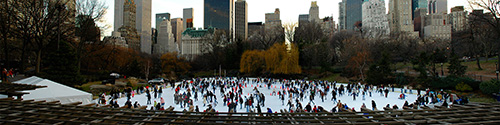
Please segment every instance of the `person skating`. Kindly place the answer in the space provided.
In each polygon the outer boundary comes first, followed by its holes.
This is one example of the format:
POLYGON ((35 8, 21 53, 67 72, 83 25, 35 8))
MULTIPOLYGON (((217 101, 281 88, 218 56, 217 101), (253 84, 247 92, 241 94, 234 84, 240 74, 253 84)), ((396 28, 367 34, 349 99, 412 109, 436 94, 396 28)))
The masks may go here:
POLYGON ((280 98, 282 102, 282 105, 284 105, 284 99, 285 101, 284 95, 281 95, 281 98, 280 98))
POLYGON ((139 108, 141 105, 137 102, 139 101, 135 101, 134 106, 134 108, 139 108))
POLYGON ((375 111, 376 109, 376 104, 374 100, 372 100, 372 110, 375 111))
POLYGON ((156 99, 157 98, 158 90, 156 86, 153 86, 154 90, 154 98, 156 99))
POLYGON ((309 103, 313 102, 311 103, 315 104, 314 100, 314 96, 315 95, 311 94, 309 99, 310 99, 309 103))
POLYGON ((267 108, 267 111, 268 115, 267 113, 268 116, 272 115, 273 112, 272 112, 271 108, 267 108))
POLYGON ((307 112, 311 112, 312 108, 310 104, 311 103, 308 103, 305 108, 305 109, 307 112))
POLYGON ((385 98, 389 97, 388 96, 389 89, 388 91, 387 87, 384 91, 385 93, 385 98))
POLYGON ((133 107, 131 106, 133 106, 131 101, 129 100, 127 100, 125 104, 126 108, 130 108, 129 109, 133 107))
POLYGON ((337 94, 334 88, 332 91, 332 97, 331 99, 335 104, 336 100, 336 94, 337 94))
POLYGON ((151 96, 149 92, 149 90, 146 90, 147 101, 147 105, 151 104, 151 96))
POLYGON ((395 104, 395 106, 394 104, 392 108, 397 110, 398 109, 400 108, 395 104))
POLYGON ((159 92, 158 96, 161 97, 162 97, 163 90, 161 89, 164 89, 160 86, 158 90, 158 94, 159 92))

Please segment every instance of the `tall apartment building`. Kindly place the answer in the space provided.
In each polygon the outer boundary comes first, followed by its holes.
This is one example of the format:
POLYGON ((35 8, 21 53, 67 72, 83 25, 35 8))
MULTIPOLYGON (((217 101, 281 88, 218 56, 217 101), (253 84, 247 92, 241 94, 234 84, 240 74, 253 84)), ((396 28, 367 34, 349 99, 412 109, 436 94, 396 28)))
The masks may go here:
POLYGON ((435 14, 433 13, 443 14, 447 14, 447 0, 428 0, 428 10, 429 14, 435 14))
POLYGON ((282 27, 282 23, 280 17, 280 12, 279 8, 276 8, 274 13, 266 13, 265 16, 265 28, 266 30, 270 30, 274 28, 281 27, 282 27))
POLYGON ((362 6, 363 0, 341 0, 343 1, 339 3, 339 23, 340 29, 349 30, 356 30, 356 28, 355 24, 362 21, 362 6))
POLYGON ((249 38, 247 39, 251 39, 253 35, 264 30, 264 26, 262 22, 249 22, 248 24, 248 28, 249 38))
POLYGON ((463 6, 457 6, 452 8, 451 7, 451 11, 449 15, 448 13, 448 20, 450 23, 452 28, 452 32, 464 30, 467 25, 468 19, 467 21, 468 12, 466 11, 465 10, 463 6))
POLYGON ((193 16, 194 18, 193 13, 193 8, 184 8, 183 11, 183 20, 184 18, 183 27, 183 31, 184 31, 188 28, 193 28, 194 25, 193 24, 194 19, 193 16))
POLYGON ((136 5, 134 0, 128 0, 123 3, 123 9, 122 24, 118 29, 119 33, 114 33, 117 37, 118 35, 116 34, 120 34, 123 38, 124 37, 127 43, 130 48, 136 51, 140 51, 140 43, 138 34, 136 28, 136 5))
POLYGON ((114 28, 113 26, 114 31, 112 32, 116 32, 120 30, 118 30, 123 24, 123 15, 124 11, 123 6, 125 2, 125 0, 115 0, 114 11, 114 28))
POLYGON ((367 37, 372 38, 380 37, 389 35, 390 31, 389 24, 386 12, 385 1, 383 0, 367 0, 363 3, 362 8, 362 27, 363 31, 367 37))
POLYGON ((204 0, 204 28, 214 27, 219 30, 223 30, 227 32, 226 33, 230 38, 234 38, 234 0, 204 0))
POLYGON ((436 39, 447 40, 451 40, 451 26, 447 20, 448 19, 446 14, 442 14, 436 13, 434 14, 430 14, 425 16, 424 29, 424 38, 436 39))
POLYGON ((412 19, 416 19, 414 18, 418 15, 415 15, 415 11, 418 9, 422 9, 423 8, 427 9, 428 4, 428 0, 412 0, 412 19))
POLYGON ((298 21, 299 25, 298 23, 299 27, 303 25, 305 25, 305 24, 310 22, 309 19, 309 14, 303 14, 299 15, 298 21))
POLYGON ((171 13, 158 13, 156 14, 155 23, 155 28, 158 29, 159 29, 161 23, 166 19, 166 20, 170 20, 171 15, 169 14, 171 13))
POLYGON ((136 9, 136 28, 138 33, 140 37, 140 52, 151 54, 152 41, 151 40, 151 10, 152 4, 151 0, 137 0, 136 3, 137 4, 136 9))
POLYGON ((311 5, 309 12, 309 21, 312 22, 320 23, 319 10, 319 6, 317 5, 317 1, 313 1, 312 0, 311 5))
POLYGON ((410 33, 410 36, 417 37, 419 33, 414 32, 414 27, 412 17, 412 9, 411 11, 412 5, 412 1, 410 0, 390 0, 389 5, 389 19, 390 31, 396 33, 410 33))
POLYGON ((181 18, 173 18, 175 19, 171 19, 172 33, 174 34, 175 42, 180 42, 181 40, 183 30, 184 32, 183 27, 183 19, 181 18))
POLYGON ((339 25, 338 23, 339 27, 338 25, 339 29, 338 27, 339 31, 341 29, 345 29, 345 24, 346 26, 345 21, 346 23, 345 17, 346 13, 345 15, 345 3, 343 2, 339 2, 339 17, 338 15, 339 25))
POLYGON ((423 37, 423 32, 425 17, 426 16, 428 12, 427 13, 427 8, 419 8, 415 10, 414 11, 414 18, 413 22, 414 26, 414 31, 419 32, 419 37, 423 37))
POLYGON ((335 28, 335 21, 333 21, 333 17, 326 17, 320 20, 320 22, 321 29, 322 29, 324 34, 328 36, 333 35, 333 33, 334 33, 336 29, 335 28))
POLYGON ((166 53, 169 52, 173 52, 177 51, 177 46, 174 41, 174 35, 172 32, 172 30, 171 21, 167 19, 164 19, 157 28, 158 34, 158 41, 153 46, 153 54, 161 55, 166 53))
POLYGON ((235 4, 235 34, 236 38, 239 38, 244 40, 248 38, 248 5, 246 1, 244 0, 237 0, 235 4))

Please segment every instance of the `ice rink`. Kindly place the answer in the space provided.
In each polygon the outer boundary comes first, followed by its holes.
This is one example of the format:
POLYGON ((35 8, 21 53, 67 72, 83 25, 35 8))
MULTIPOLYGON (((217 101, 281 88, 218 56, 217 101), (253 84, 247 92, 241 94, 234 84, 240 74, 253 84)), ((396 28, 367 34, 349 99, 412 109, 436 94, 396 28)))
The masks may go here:
MULTIPOLYGON (((356 97, 356 101, 352 99, 354 98, 346 93, 342 96, 337 94, 337 100, 341 100, 342 103, 346 103, 350 109, 354 108, 356 111, 360 111, 360 108, 364 102, 368 109, 371 109, 372 105, 371 101, 373 100, 376 102, 376 106, 378 110, 382 110, 389 103, 391 107, 396 104, 401 110, 405 101, 411 104, 417 99, 416 91, 413 89, 413 94, 407 93, 405 93, 407 99, 397 99, 401 93, 401 88, 395 88, 393 93, 391 88, 389 88, 390 91, 387 98, 382 95, 374 90, 371 98, 366 92, 365 99, 363 99, 363 96, 360 91, 360 95, 356 97)), ((265 105, 261 108, 262 112, 267 112, 266 108, 271 108, 274 112, 280 109, 288 109, 290 107, 286 105, 288 101, 288 96, 285 96, 285 100, 283 103, 279 97, 280 96, 270 96, 273 90, 279 91, 282 83, 273 84, 271 89, 268 89, 267 85, 260 83, 255 83, 251 81, 247 83, 246 87, 243 87, 243 95, 249 98, 249 94, 254 94, 253 88, 257 87, 259 91, 266 96, 265 101, 265 105)), ((182 108, 174 103, 174 97, 175 89, 174 89, 168 85, 166 85, 161 96, 165 101, 165 109, 171 106, 175 107, 174 111, 181 111, 185 109, 188 110, 186 107, 182 108)), ((316 94, 315 99, 311 104, 312 107, 317 106, 322 106, 326 110, 330 111, 337 104, 330 100, 332 98, 331 89, 330 89, 323 103, 318 93, 316 94)), ((217 87, 215 94, 217 97, 217 104, 213 107, 216 111, 221 112, 228 112, 228 107, 223 104, 223 95, 222 97, 219 90, 217 87)), ((147 98, 145 93, 139 95, 135 95, 131 100, 133 105, 137 101, 143 106, 147 104, 147 98)), ((194 101, 193 105, 198 106, 200 111, 202 111, 208 107, 209 105, 203 106, 203 96, 198 92, 198 101, 194 101)), ((303 101, 301 101, 303 108, 309 103, 309 90, 306 90, 303 101)), ((124 105, 127 100, 127 97, 123 97, 118 99, 118 103, 120 107, 124 105)), ((154 98, 153 92, 151 92, 151 102, 154 104, 154 101, 160 103, 160 97, 154 98)), ((237 108, 237 112, 246 112, 245 106, 240 107, 238 102, 237 108)), ((154 105, 149 104, 147 109, 154 105)), ((179 91, 182 92, 181 93, 187 90, 183 89, 179 91)), ((295 97, 291 100, 295 103, 295 97)), ((341 84, 337 83, 337 88, 341 84)), ((211 86, 208 90, 212 91, 211 86)), ((256 104, 254 103, 254 109, 256 104)), ((194 96, 194 93, 191 95, 194 96)), ((424 93, 422 90, 422 94, 424 93)))

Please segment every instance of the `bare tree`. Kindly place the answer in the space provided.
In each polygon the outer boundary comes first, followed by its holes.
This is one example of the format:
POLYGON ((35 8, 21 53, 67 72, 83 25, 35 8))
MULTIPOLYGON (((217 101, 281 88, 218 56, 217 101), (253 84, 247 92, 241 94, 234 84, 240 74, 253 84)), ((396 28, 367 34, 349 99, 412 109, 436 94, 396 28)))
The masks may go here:
MULTIPOLYGON (((477 20, 478 21, 483 22, 488 25, 495 31, 497 35, 495 36, 500 36, 500 0, 469 0, 469 4, 471 5, 471 8, 480 8, 484 9, 490 13, 492 15, 490 16, 479 16, 477 20)), ((497 40, 496 45, 497 43, 497 52, 498 60, 497 62, 500 63, 500 45, 498 45, 499 43, 500 44, 497 40)), ((497 68, 497 71, 500 70, 500 64, 497 68)))
MULTIPOLYGON (((107 12, 108 7, 103 1, 97 0, 76 0, 75 6, 76 8, 77 16, 80 15, 86 15, 90 17, 94 22, 98 22, 102 23, 106 21, 104 17, 104 16, 107 12)), ((108 26, 110 25, 106 25, 102 26, 99 26, 99 28, 103 31, 110 27, 108 26)))
POLYGON ((93 52, 103 48, 104 43, 101 42, 100 35, 104 32, 99 32, 105 30, 106 27, 104 26, 99 27, 96 22, 100 22, 104 21, 104 16, 106 13, 108 7, 102 1, 94 0, 76 0, 75 5, 77 16, 76 34, 80 40, 72 43, 76 50, 78 66, 79 71, 81 70, 81 66, 82 60, 86 57, 90 56, 91 52, 93 52))
POLYGON ((68 36, 72 36, 73 32, 72 30, 74 27, 74 21, 71 20, 74 19, 74 13, 68 5, 72 5, 71 1, 62 1, 64 0, 50 1, 26 0, 19 0, 12 3, 15 13, 13 18, 15 19, 17 28, 20 30, 20 36, 26 44, 30 44, 33 48, 36 54, 36 61, 35 72, 39 73, 41 68, 42 54, 46 48, 49 43, 54 42, 58 42, 54 40, 60 37, 57 37, 61 35, 68 36))
POLYGON ((292 23, 288 23, 283 25, 284 27, 285 33, 285 37, 287 41, 288 39, 288 42, 292 42, 294 41, 295 29, 298 25, 298 23, 296 22, 292 23))
POLYGON ((0 37, 2 37, 0 44, 2 47, 4 56, 3 60, 4 60, 6 64, 6 68, 9 68, 10 66, 10 57, 9 59, 10 52, 12 49, 11 44, 10 46, 8 40, 10 37, 11 39, 13 35, 11 32, 13 29, 13 23, 14 23, 12 14, 14 14, 12 5, 11 5, 13 1, 9 0, 5 0, 0 3, 0 37))
POLYGON ((263 29, 256 31, 254 35, 250 38, 248 39, 254 43, 253 48, 255 49, 264 50, 269 48, 276 43, 280 42, 284 42, 285 39, 284 34, 283 27, 279 26, 276 26, 276 27, 269 29, 263 29))
MULTIPOLYGON (((212 68, 219 67, 220 64, 221 66, 223 61, 224 63, 224 57, 223 55, 224 47, 228 45, 229 43, 229 39, 226 34, 225 30, 217 30, 213 31, 208 31, 212 33, 213 34, 207 34, 204 38, 203 42, 204 41, 201 46, 201 53, 203 53, 203 55, 202 56, 198 56, 198 59, 202 59, 201 60, 207 68, 212 68)), ((208 30, 212 30, 214 29, 210 29, 208 30)))

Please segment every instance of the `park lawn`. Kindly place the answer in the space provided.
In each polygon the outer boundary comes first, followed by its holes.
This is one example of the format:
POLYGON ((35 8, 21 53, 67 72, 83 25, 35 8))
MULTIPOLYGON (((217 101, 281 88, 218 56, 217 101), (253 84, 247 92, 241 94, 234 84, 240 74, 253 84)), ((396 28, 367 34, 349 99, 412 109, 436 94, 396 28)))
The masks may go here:
POLYGON ((479 69, 475 61, 463 62, 462 64, 468 67, 467 69, 467 73, 473 74, 484 75, 496 75, 495 70, 495 65, 497 61, 496 58, 495 60, 481 61, 480 62, 481 68, 484 70, 479 70, 479 69))
POLYGON ((332 81, 336 81, 342 83, 348 83, 349 81, 347 78, 340 76, 340 73, 335 73, 335 74, 322 78, 318 79, 321 80, 332 81))
POLYGON ((491 97, 473 97, 469 98, 470 103, 471 102, 484 103, 492 103, 497 102, 497 100, 491 97))
MULTIPOLYGON (((205 77, 214 76, 214 72, 215 71, 211 70, 209 71, 202 71, 196 72, 194 73, 194 77, 205 77)), ((215 74, 218 75, 219 72, 217 71, 215 74)))
POLYGON ((95 85, 99 85, 103 82, 101 81, 95 81, 93 82, 89 82, 84 84, 80 86, 81 89, 87 92, 90 92, 90 86, 95 85))
MULTIPOLYGON (((496 78, 496 74, 495 65, 497 61, 495 57, 494 59, 493 59, 486 61, 480 61, 480 64, 483 70, 479 70, 477 65, 475 61, 462 62, 462 65, 467 66, 466 73, 466 75, 471 76, 478 75, 482 75, 485 79, 482 80, 486 80, 492 78, 496 78)), ((413 65, 410 63, 397 63, 392 67, 400 71, 406 71, 410 70, 412 72, 418 72, 414 70, 413 69, 413 65)), ((447 74, 448 76, 448 69, 449 63, 444 63, 443 66, 443 70, 446 76, 447 74)), ((441 65, 439 64, 436 65, 436 69, 439 73, 441 69, 441 65)))

